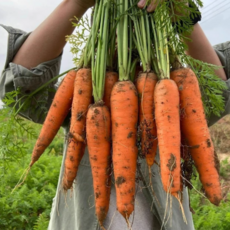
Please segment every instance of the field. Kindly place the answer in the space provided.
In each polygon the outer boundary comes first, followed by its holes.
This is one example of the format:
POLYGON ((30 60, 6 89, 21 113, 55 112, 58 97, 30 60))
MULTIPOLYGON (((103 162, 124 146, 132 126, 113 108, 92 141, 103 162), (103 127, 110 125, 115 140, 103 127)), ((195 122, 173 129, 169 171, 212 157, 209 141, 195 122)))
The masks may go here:
MULTIPOLYGON (((0 230, 42 230, 47 229, 52 200, 55 194, 62 156, 64 136, 62 128, 57 136, 40 160, 34 166, 23 185, 21 186, 12 193, 12 191, 27 167, 29 163, 32 149, 41 126, 28 122, 23 119, 15 121, 8 118, 9 111, 5 110, 1 110, 0 117, 0 175, 1 179, 0 196, 0 230)), ((212 127, 210 128, 215 148, 220 160, 220 171, 221 181, 224 199, 220 206, 216 207, 211 204, 201 195, 202 189, 198 177, 194 178, 192 182, 194 187, 190 192, 190 203, 196 230, 230 230, 230 115, 222 119, 212 127)))
POLYGON ((230 188, 230 115, 226 116, 220 120, 213 126, 210 129, 215 148, 215 150, 218 155, 219 161, 221 162, 220 173, 222 180, 222 188, 224 196, 224 199, 227 200, 227 195, 229 194, 230 188))
MULTIPOLYGON (((193 216, 195 228, 197 230, 230 230, 230 115, 223 118, 210 128, 211 133, 213 142, 215 146, 215 150, 218 156, 220 163, 220 173, 221 183, 223 194, 223 200, 219 207, 212 205, 197 192, 194 188, 191 193, 191 206, 194 212, 193 216)), ((193 184, 197 191, 202 191, 198 178, 193 180, 193 184)))

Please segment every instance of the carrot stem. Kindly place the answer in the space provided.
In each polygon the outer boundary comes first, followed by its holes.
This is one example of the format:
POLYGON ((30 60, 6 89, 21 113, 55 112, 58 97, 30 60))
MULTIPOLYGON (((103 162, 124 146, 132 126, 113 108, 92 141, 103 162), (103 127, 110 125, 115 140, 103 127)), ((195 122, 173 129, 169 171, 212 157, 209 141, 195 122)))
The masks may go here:
MULTIPOLYGON (((108 1, 104 2, 103 3, 99 1, 100 7, 102 7, 98 38, 97 47, 97 53, 95 53, 95 45, 94 40, 91 41, 93 49, 92 56, 92 61, 91 66, 92 70, 93 88, 93 94, 95 102, 102 100, 104 92, 105 76, 108 46, 109 22, 109 14, 110 4, 112 4, 108 1)), ((97 29, 96 25, 92 30, 93 30, 93 36, 95 36, 97 29)))
POLYGON ((127 13, 129 6, 129 1, 127 1, 119 0, 119 9, 118 14, 119 20, 117 25, 118 55, 119 76, 119 80, 127 80, 129 79, 131 64, 132 47, 132 32, 130 28, 131 27, 130 22, 131 24, 131 22, 127 13), (130 33, 129 30, 129 28, 130 29, 130 33), (130 40, 129 38, 130 35, 130 40))

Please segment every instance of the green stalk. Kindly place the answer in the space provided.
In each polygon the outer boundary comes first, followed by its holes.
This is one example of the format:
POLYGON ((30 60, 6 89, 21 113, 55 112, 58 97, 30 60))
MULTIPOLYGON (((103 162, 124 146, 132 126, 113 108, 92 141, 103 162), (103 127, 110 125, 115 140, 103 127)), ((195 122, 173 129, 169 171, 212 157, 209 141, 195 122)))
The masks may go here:
MULTIPOLYGON (((96 77, 95 70, 95 62, 94 64, 95 58, 95 44, 94 39, 92 42, 91 40, 92 47, 92 51, 91 66, 92 80, 92 84, 94 88, 96 84, 96 79, 95 75, 96 77)), ((96 26, 93 25, 91 30, 92 32, 92 37, 94 38, 95 36, 96 26)), ((98 0, 95 5, 95 8, 98 8, 98 0)), ((93 21, 95 20, 96 16, 95 11, 94 14, 93 21)), ((97 95, 95 95, 93 96, 97 97, 97 95)), ((94 92, 94 90, 92 91, 94 92)), ((96 94, 96 91, 95 93, 96 94)))
POLYGON ((135 36, 134 38, 133 36, 133 40, 134 42, 136 47, 138 47, 138 49, 139 54, 143 67, 143 71, 146 71, 145 67, 147 66, 146 62, 143 55, 143 54, 144 53, 139 51, 140 49, 142 51, 143 49, 139 41, 139 39, 136 40, 135 36))
MULTIPOLYGON (((126 15, 122 16, 124 17, 123 32, 123 62, 124 68, 128 66, 128 16, 126 15)), ((124 10, 125 12, 128 8, 128 1, 126 1, 128 0, 124 1, 124 10)), ((125 74, 127 74, 127 71, 125 71, 125 74)))
POLYGON ((115 19, 116 17, 116 13, 115 4, 112 4, 111 2, 110 14, 109 29, 109 33, 110 35, 108 45, 109 43, 109 47, 107 57, 107 67, 109 67, 109 69, 114 70, 114 59, 116 43, 116 23, 115 19))
POLYGON ((95 102, 96 103, 102 100, 104 91, 105 72, 106 70, 106 63, 108 51, 108 43, 109 29, 108 31, 109 23, 109 15, 110 1, 108 0, 104 1, 100 0, 102 1, 97 1, 101 8, 100 21, 99 25, 97 24, 92 28, 92 32, 93 36, 97 41, 96 46, 97 44, 97 48, 95 49, 95 42, 96 41, 92 40, 92 62, 91 66, 92 70, 93 88, 93 94, 95 102), (99 34, 96 32, 99 31, 99 34))
MULTIPOLYGON (((148 16, 149 15, 145 14, 146 29, 147 45, 147 50, 151 51, 152 49, 151 44, 152 44, 150 36, 150 26, 148 16)), ((151 60, 153 61, 151 53, 154 53, 152 52, 147 52, 147 60, 151 60)), ((149 65, 147 70, 148 72, 151 68, 151 67, 150 63, 147 64, 149 65)))
MULTIPOLYGON (((150 29, 151 29, 151 25, 149 22, 149 17, 147 12, 137 8, 136 3, 135 1, 131 0, 129 1, 132 5, 132 15, 131 17, 134 23, 134 29, 135 33, 134 40, 136 46, 142 63, 143 70, 144 72, 149 71, 151 71, 151 66, 156 66, 156 64, 152 64, 155 62, 153 51, 154 52, 152 45, 150 29)), ((154 71, 156 72, 155 68, 154 71)))
POLYGON ((128 73, 130 77, 131 71, 132 73, 131 67, 132 57, 131 53, 132 55, 133 43, 132 45, 133 37, 133 29, 131 24, 131 20, 129 16, 128 20, 129 24, 129 54, 130 54, 128 58, 128 64, 127 71, 129 71, 128 73))
MULTIPOLYGON (((154 15, 152 14, 150 18, 151 23, 154 39, 153 39, 155 44, 156 58, 156 62, 153 62, 156 67, 155 66, 156 72, 158 73, 158 77, 160 74, 160 70, 162 67, 158 57, 160 56, 159 49, 159 44, 157 35, 156 31, 156 27, 154 21, 154 15)), ((153 51, 151 54, 154 56, 153 51)))
POLYGON ((101 58, 100 69, 99 75, 98 75, 100 80, 99 83, 99 89, 98 87, 99 93, 99 97, 100 101, 103 97, 104 91, 105 80, 106 66, 106 62, 108 46, 108 36, 109 32, 108 28, 109 24, 109 4, 111 4, 107 1, 108 2, 103 4, 107 5, 105 7, 104 25, 103 30, 103 36, 101 58))
POLYGON ((119 21, 117 25, 117 35, 118 51, 118 60, 119 76, 119 80, 123 80, 123 76, 125 75, 124 70, 124 66, 122 53, 123 51, 123 40, 122 42, 123 34, 123 30, 122 26, 123 22, 122 14, 123 12, 123 0, 118 0, 118 4, 120 5, 118 7, 119 11, 118 9, 119 16, 118 14, 119 20, 119 21))
MULTIPOLYGON (((136 36, 133 37, 134 42, 138 50, 141 61, 143 66, 143 70, 146 71, 147 61, 146 59, 145 59, 143 46, 141 36, 137 36, 141 34, 141 32, 139 24, 136 16, 133 16, 132 19, 134 23, 135 33, 136 36)), ((133 12, 135 15, 137 12, 134 7, 133 12)), ((133 4, 132 0, 131 1, 132 5, 133 4)))
POLYGON ((133 60, 131 64, 130 71, 130 79, 133 83, 135 79, 136 66, 137 62, 137 61, 140 59, 137 58, 133 60))
POLYGON ((131 28, 131 21, 128 14, 129 6, 129 1, 118 0, 119 6, 117 29, 118 45, 118 60, 119 76, 119 80, 124 81, 129 80, 130 76, 131 61, 132 55, 132 43, 133 41, 131 28))
MULTIPOLYGON (((95 24, 95 30, 98 31, 100 25, 100 21, 102 12, 102 4, 97 4, 99 5, 99 9, 94 11, 93 25, 95 22, 96 26, 95 24)), ((92 54, 91 56, 92 52, 92 49, 88 49, 88 52, 85 52, 85 56, 86 62, 85 64, 89 63, 91 60, 92 54)), ((97 33, 93 35, 95 36, 92 36, 92 38, 95 44, 97 43, 97 34, 97 33)))
MULTIPOLYGON (((92 33, 94 27, 97 32, 100 24, 100 17, 102 8, 101 4, 97 4, 96 2, 95 6, 93 20, 93 26, 90 32, 89 37, 84 48, 84 50, 81 57, 79 61, 79 68, 89 68, 90 66, 92 55, 93 50, 92 45, 92 40, 96 42, 97 41, 96 36, 97 36, 96 34, 92 35, 92 33)), ((98 2, 100 0, 96 1, 98 2)))
POLYGON ((146 21, 145 23, 143 12, 141 12, 140 21, 141 34, 143 43, 143 50, 147 52, 143 52, 145 57, 147 67, 146 65, 145 67, 146 71, 148 68, 148 52, 147 45, 146 30, 145 25, 146 21))
MULTIPOLYGON (((167 35, 165 26, 161 25, 163 24, 163 16, 161 15, 162 16, 158 19, 157 20, 155 16, 154 19, 155 21, 158 20, 155 27, 156 31, 155 32, 156 37, 155 42, 157 41, 157 43, 155 43, 155 46, 158 45, 159 52, 156 53, 158 59, 159 77, 162 79, 168 79, 169 77, 170 72, 169 59, 168 46, 167 35)), ((151 23, 154 24, 154 23, 155 22, 151 23)))
MULTIPOLYGON (((98 36, 98 40, 97 53, 95 63, 95 72, 93 73, 95 80, 95 85, 93 85, 93 94, 95 102, 99 101, 100 99, 99 93, 100 81, 100 69, 101 59, 103 54, 102 50, 102 46, 104 42, 103 41, 103 31, 104 27, 103 26, 104 22, 103 21, 105 14, 105 8, 103 7, 100 24, 99 34, 98 36)), ((104 7, 103 0, 101 1, 101 5, 102 3, 104 7)))

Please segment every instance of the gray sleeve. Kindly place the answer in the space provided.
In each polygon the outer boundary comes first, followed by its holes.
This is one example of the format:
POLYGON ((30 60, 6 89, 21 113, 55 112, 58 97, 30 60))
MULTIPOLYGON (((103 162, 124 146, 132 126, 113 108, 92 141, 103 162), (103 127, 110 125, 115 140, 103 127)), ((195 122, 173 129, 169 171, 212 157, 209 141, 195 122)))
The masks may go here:
POLYGON ((216 122, 221 118, 228 114, 230 114, 230 42, 227 42, 219 44, 215 46, 214 47, 214 48, 222 64, 227 77, 227 81, 225 81, 227 88, 228 89, 224 90, 223 95, 225 102, 225 108, 222 114, 221 113, 221 117, 218 117, 214 115, 211 116, 208 123, 209 125, 210 126, 214 124, 216 122))
MULTIPOLYGON (((27 98, 29 94, 33 92, 45 83, 50 80, 54 77, 57 76, 60 70, 61 57, 62 55, 52 60, 42 63, 35 67, 28 69, 20 65, 12 63, 13 58, 30 34, 20 30, 8 26, 0 25, 9 33, 8 40, 7 55, 5 65, 0 78, 0 99, 5 98, 6 94, 14 91, 18 89, 20 90, 20 94, 16 96, 16 101, 23 97, 27 98)), ((20 115, 28 119, 38 123, 43 123, 46 113, 53 99, 56 87, 56 82, 53 82, 45 89, 33 96, 33 97, 28 104, 24 110, 20 112, 20 115)))

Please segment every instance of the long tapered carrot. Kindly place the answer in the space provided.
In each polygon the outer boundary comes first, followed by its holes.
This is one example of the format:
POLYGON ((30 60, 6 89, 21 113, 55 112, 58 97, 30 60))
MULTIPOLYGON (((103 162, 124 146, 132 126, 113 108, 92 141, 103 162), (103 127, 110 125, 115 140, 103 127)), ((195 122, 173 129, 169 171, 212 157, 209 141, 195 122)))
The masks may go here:
POLYGON ((70 189, 77 174, 78 167, 84 153, 85 145, 81 140, 85 140, 86 130, 86 115, 90 104, 92 99, 92 81, 91 70, 86 68, 82 68, 77 71, 76 77, 74 83, 74 96, 72 104, 71 118, 69 135, 68 140, 68 144, 66 156, 65 161, 65 169, 62 184, 64 190, 70 189))
POLYGON ((90 106, 87 116, 87 121, 86 126, 87 132, 87 140, 93 181, 93 185, 95 200, 95 210, 98 221, 102 230, 106 228, 103 227, 103 222, 106 217, 109 208, 110 192, 111 161, 110 151, 111 149, 111 142, 110 138, 111 134, 111 125, 109 109, 104 105, 103 98, 105 87, 108 89, 107 98, 111 91, 110 86, 105 86, 106 70, 106 64, 108 60, 109 53, 113 53, 114 47, 109 46, 109 35, 112 31, 110 16, 114 14, 115 7, 114 9, 112 2, 99 0, 100 1, 96 1, 96 7, 103 8, 99 17, 100 30, 96 30, 95 26, 92 27, 92 34, 98 36, 98 39, 92 40, 92 60, 91 64, 93 85, 93 92, 94 104, 90 106))
POLYGON ((37 161, 42 154, 52 141, 57 133, 63 122, 70 110, 73 98, 74 82, 76 74, 76 71, 73 70, 67 73, 67 74, 61 83, 56 93, 45 120, 33 150, 32 157, 30 164, 30 168, 37 161))
POLYGON ((190 147, 191 154, 194 161, 196 167, 199 173, 200 179, 204 188, 206 194, 208 198, 213 204, 218 205, 222 199, 220 183, 219 176, 215 165, 214 148, 209 131, 206 120, 200 91, 198 81, 194 73, 191 69, 187 68, 183 68, 173 71, 171 74, 171 78, 175 81, 178 86, 180 95, 181 124, 181 129, 185 137, 187 142, 190 147))
POLYGON ((73 137, 78 136, 79 136, 84 140, 85 140, 86 122, 86 116, 88 109, 89 106, 92 101, 92 79, 91 70, 88 68, 82 68, 77 71, 76 78, 74 84, 74 96, 72 104, 70 132, 73 137))
POLYGON ((142 154, 146 159, 146 161, 149 167, 153 165, 157 150, 157 145, 158 143, 157 138, 157 134, 155 120, 154 94, 155 86, 157 82, 157 76, 152 72, 148 73, 141 73, 138 78, 136 84, 137 90, 139 97, 139 121, 141 132, 141 146, 142 154))
POLYGON ((107 71, 106 73, 105 80, 105 84, 103 100, 104 101, 106 106, 110 109, 110 102, 111 92, 114 85, 118 80, 118 74, 116 72, 112 71, 107 71))
POLYGON ((95 200, 95 209, 96 215, 101 226, 102 226, 108 211, 109 207, 110 196, 111 184, 111 142, 110 138, 111 130, 110 125, 111 125, 109 109, 104 105, 99 104, 101 103, 96 103, 89 108, 87 115, 86 129, 87 131, 87 140, 89 152, 89 157, 92 170, 93 183, 95 200))
POLYGON ((68 191, 67 190, 72 188, 73 184, 74 179, 75 180, 80 162, 84 154, 85 148, 85 144, 76 140, 71 135, 68 139, 68 144, 66 156, 65 160, 65 164, 64 175, 62 179, 62 186, 64 191, 68 191))
POLYGON ((167 79, 162 79, 156 84, 154 96, 155 108, 155 116, 157 128, 157 134, 159 147, 160 159, 160 165, 162 181, 164 190, 173 194, 177 193, 180 189, 180 146, 181 142, 180 133, 180 125, 179 102, 179 94, 178 89, 176 84, 173 80, 167 79))
POLYGON ((137 158, 136 136, 137 132, 138 112, 138 97, 136 89, 134 85, 131 81, 120 81, 115 84, 112 91, 111 98, 111 110, 112 132, 113 154, 113 163, 115 179, 115 183, 117 199, 117 209, 124 217, 127 221, 134 208, 135 181, 137 158))

